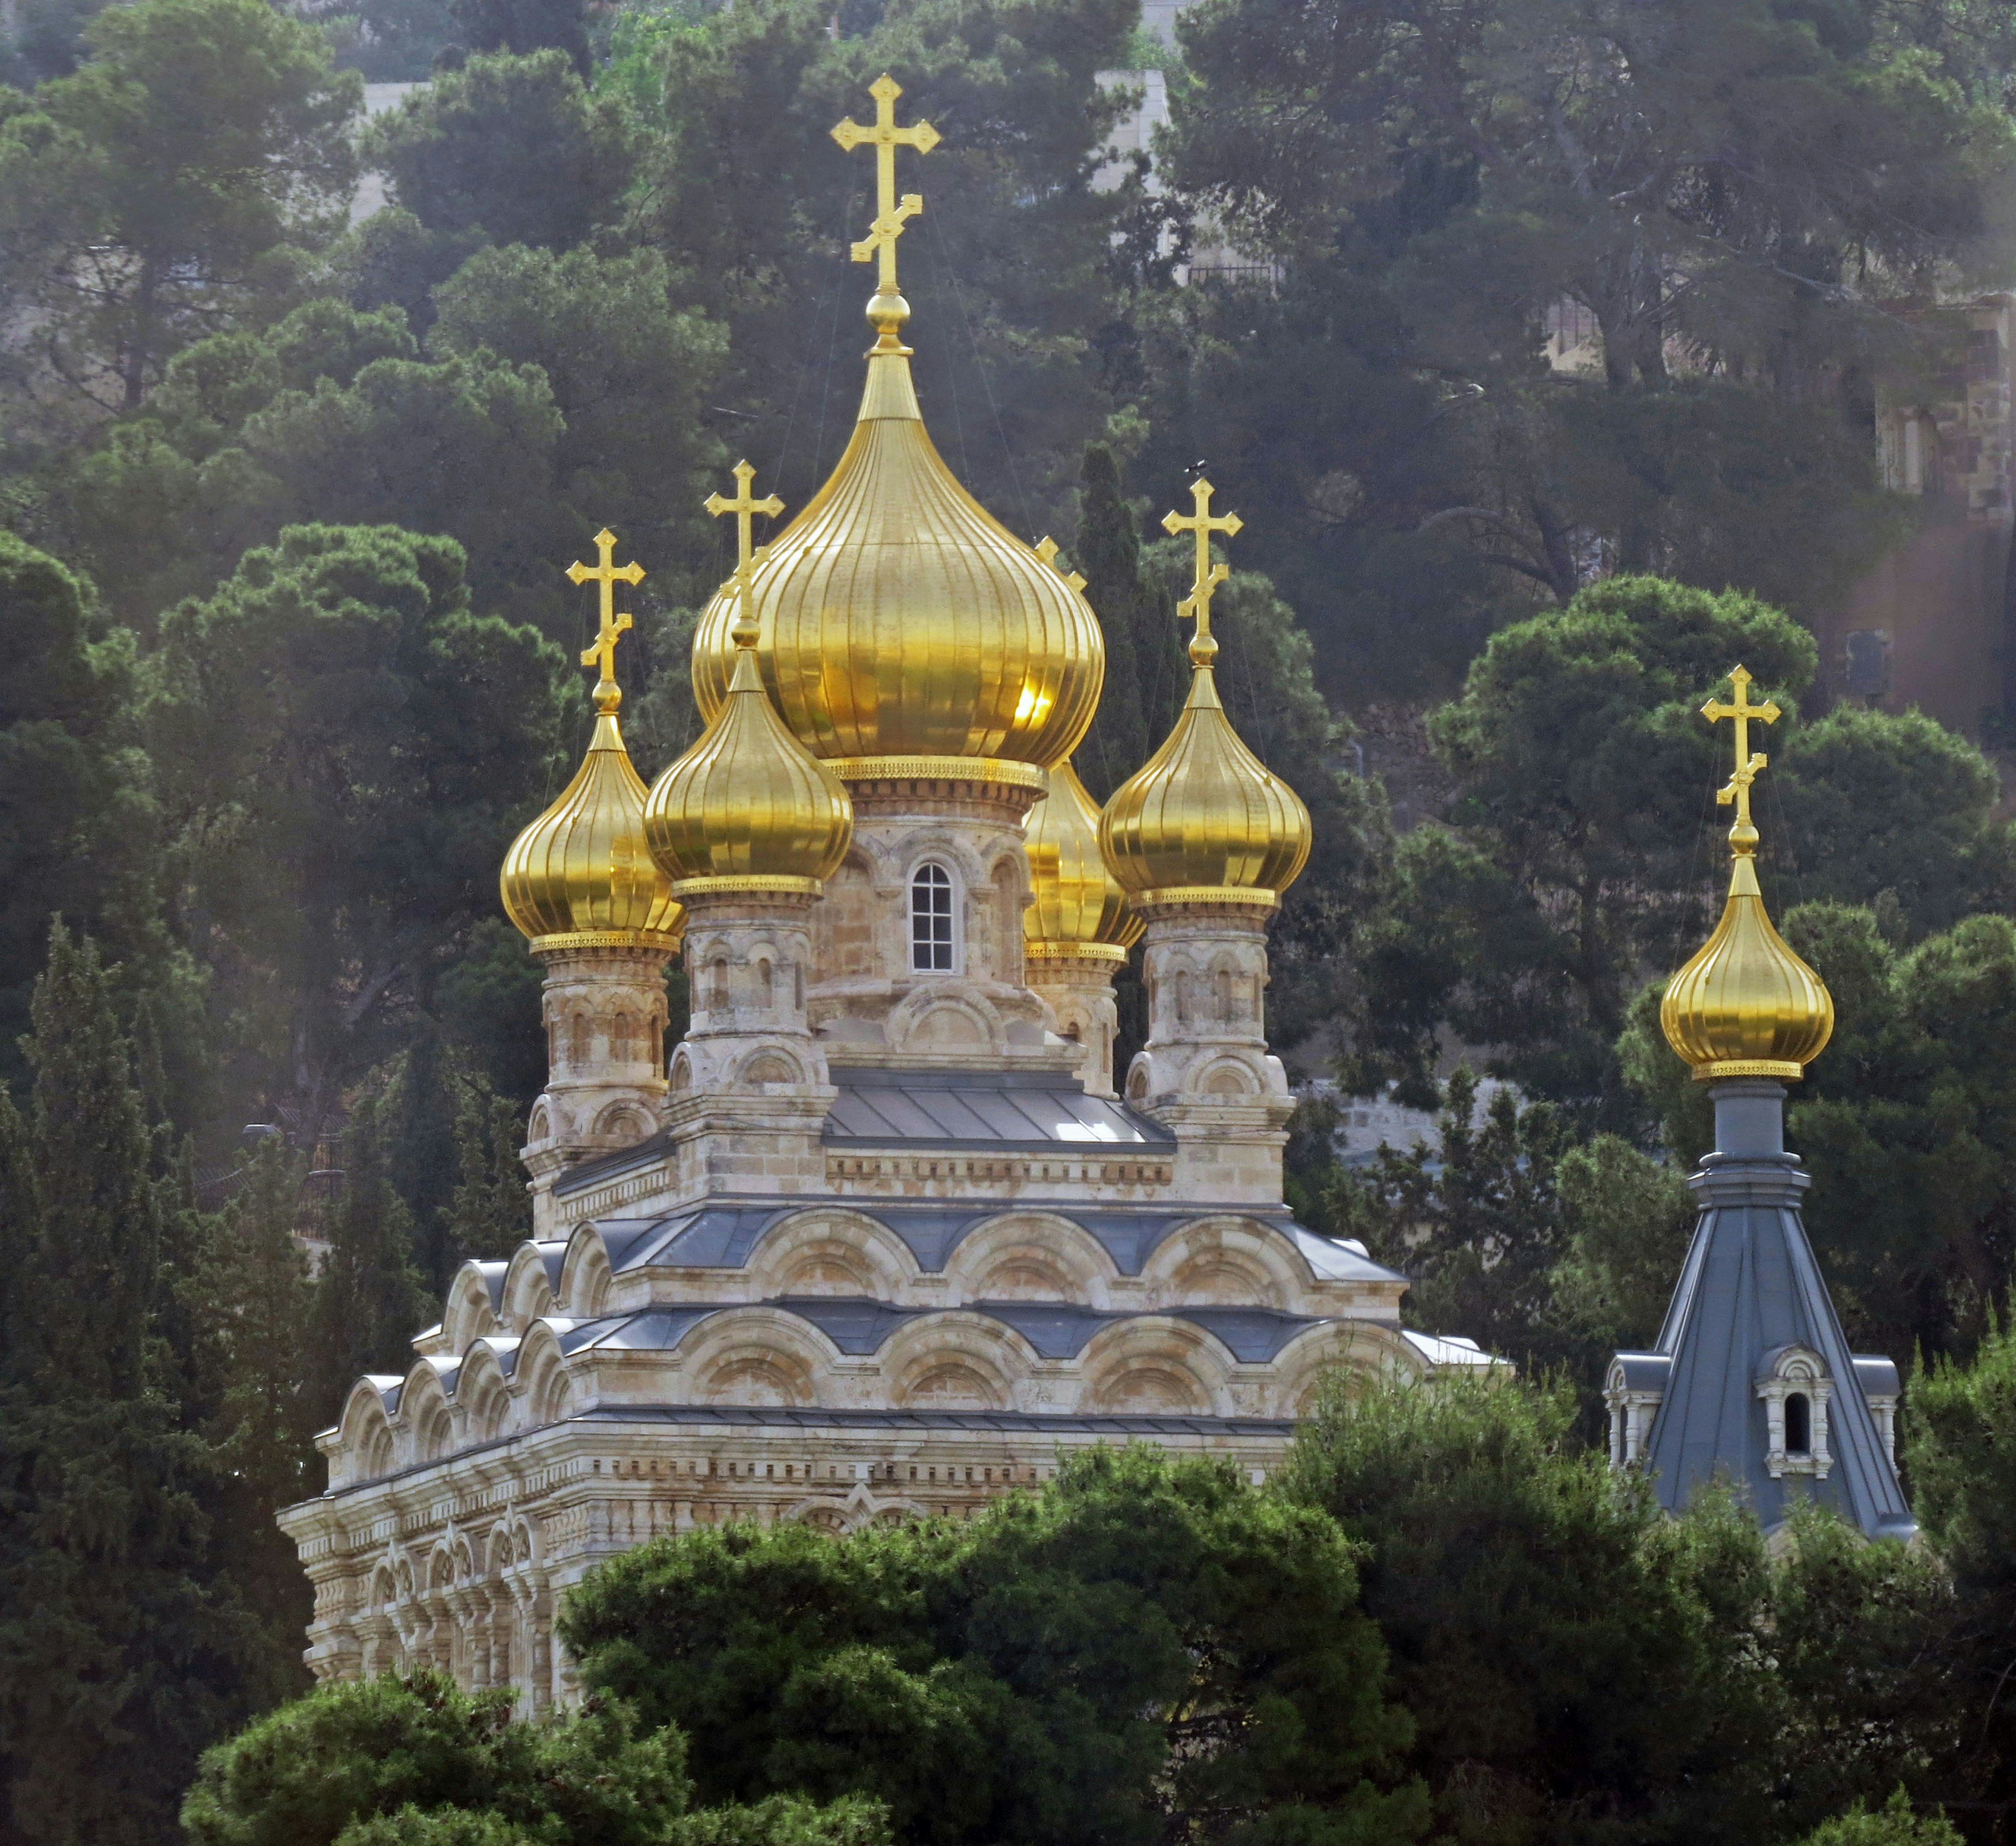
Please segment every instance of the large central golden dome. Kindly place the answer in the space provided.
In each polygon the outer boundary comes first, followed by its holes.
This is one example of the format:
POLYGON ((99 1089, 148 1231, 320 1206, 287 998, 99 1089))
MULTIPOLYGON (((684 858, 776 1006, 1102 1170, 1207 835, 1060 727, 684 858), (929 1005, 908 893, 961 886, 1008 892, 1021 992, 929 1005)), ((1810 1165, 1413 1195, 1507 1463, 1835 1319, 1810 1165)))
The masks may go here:
MULTIPOLYGON (((877 297, 882 336, 870 355, 858 425, 833 474, 756 567, 753 583, 762 682, 786 723, 812 754, 844 774, 930 775, 911 759, 979 759, 1046 768, 1067 757, 1091 722, 1103 679, 1103 639, 1092 609, 1067 580, 988 514, 958 482, 935 450, 921 419, 905 348, 895 334, 908 311, 898 298, 877 297)), ((725 699, 733 660, 734 589, 725 584, 705 610, 696 635, 692 675, 699 708, 710 721, 725 699)))

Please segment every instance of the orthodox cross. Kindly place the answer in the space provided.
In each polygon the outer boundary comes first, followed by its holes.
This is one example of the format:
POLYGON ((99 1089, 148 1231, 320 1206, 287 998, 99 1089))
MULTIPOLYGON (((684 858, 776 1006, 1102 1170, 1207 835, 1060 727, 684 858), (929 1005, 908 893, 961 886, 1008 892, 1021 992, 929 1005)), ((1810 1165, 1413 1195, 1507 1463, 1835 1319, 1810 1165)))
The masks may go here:
POLYGON ((931 123, 922 121, 900 128, 895 121, 895 103, 902 91, 886 72, 869 88, 878 105, 875 124, 864 128, 847 117, 831 131, 834 140, 848 152, 865 144, 873 146, 877 160, 877 213, 866 238, 851 246, 852 261, 865 263, 879 254, 878 289, 891 295, 897 291, 896 243, 906 220, 923 211, 920 195, 905 194, 899 201, 895 193, 895 154, 898 146, 908 146, 923 155, 936 146, 941 138, 931 123))
POLYGON ((614 650, 618 638, 633 626, 632 615, 614 612, 614 587, 617 581, 635 585, 643 581, 646 573, 635 561, 619 567, 612 563, 616 535, 605 527, 594 538, 599 554, 598 564, 592 567, 576 560, 565 573, 576 585, 591 581, 597 582, 599 595, 598 633, 596 642, 581 654, 580 664, 599 666, 599 679, 596 691, 597 710, 615 708, 605 695, 617 693, 614 671, 614 650))
POLYGON ((784 510, 783 502, 774 494, 760 501, 753 498, 751 489, 755 470, 744 459, 732 470, 737 484, 736 496, 731 498, 712 493, 704 502, 705 509, 715 516, 733 513, 736 518, 739 558, 735 574, 740 592, 740 607, 733 637, 738 646, 753 646, 755 639, 750 610, 751 563, 761 560, 764 548, 752 549, 752 520, 758 513, 775 517, 784 510))
POLYGON ((1229 568, 1222 563, 1214 566, 1210 560, 1210 538, 1214 531, 1234 536, 1242 529, 1243 521, 1235 512, 1214 519, 1208 509, 1214 488, 1201 477, 1192 484, 1194 511, 1188 518, 1172 510, 1164 516, 1163 529, 1173 536, 1186 531, 1194 533, 1196 549, 1192 594, 1177 606, 1179 619, 1194 618, 1196 625, 1189 653, 1194 664, 1204 664, 1214 657, 1218 648, 1210 633, 1210 603, 1215 588, 1227 580, 1229 568))
MULTIPOLYGON (((1046 535, 1033 549, 1038 558, 1053 569, 1057 569, 1055 560, 1060 549, 1054 539, 1046 535)), ((1070 588, 1075 592, 1082 592, 1088 581, 1081 574, 1074 571, 1067 574, 1059 570, 1070 588)))
POLYGON ((1749 724, 1753 719, 1767 725, 1775 722, 1782 713, 1773 700, 1753 706, 1747 695, 1753 677, 1741 664, 1730 675, 1733 687, 1733 701, 1726 703, 1712 698, 1700 709, 1711 724, 1727 718, 1734 722, 1734 768, 1730 781, 1716 793, 1718 804, 1736 804, 1737 817, 1730 837, 1733 842, 1755 843, 1756 837, 1750 812, 1750 790, 1757 773, 1766 766, 1768 758, 1763 752, 1751 753, 1749 746, 1749 724))

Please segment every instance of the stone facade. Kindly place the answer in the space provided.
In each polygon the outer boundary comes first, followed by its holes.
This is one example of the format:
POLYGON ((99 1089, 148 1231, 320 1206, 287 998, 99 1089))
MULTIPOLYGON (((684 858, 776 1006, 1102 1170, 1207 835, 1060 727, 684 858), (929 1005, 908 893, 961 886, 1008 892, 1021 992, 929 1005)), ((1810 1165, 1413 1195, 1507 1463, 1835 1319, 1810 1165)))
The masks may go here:
POLYGON ((434 1663, 470 1686, 514 1686, 532 1711, 569 1696, 569 1667, 553 1635, 558 1597, 596 1563, 654 1535, 736 1519, 807 1520, 838 1531, 879 1520, 969 1512, 994 1495, 1041 1481, 1075 1446, 1139 1439, 1231 1457, 1258 1477, 1276 1463, 1332 1369, 1416 1376, 1492 1363, 1474 1348, 1402 1330, 1402 1277, 1295 1224, 1280 1202, 1286 1085, 1262 1037, 1265 907, 1172 902, 1147 911, 1151 1035, 1119 1103, 1086 1060, 1082 994, 1110 1032, 1108 968, 1080 990, 1024 962, 1026 787, 938 779, 857 783, 855 844, 822 894, 757 889, 695 894, 685 925, 693 1022, 662 1079, 635 1054, 659 1020, 657 970, 601 952, 549 956, 547 1013, 554 1078, 534 1115, 535 1235, 509 1261, 466 1265, 406 1375, 362 1379, 322 1443, 329 1491, 283 1515, 317 1590, 308 1659, 323 1678, 434 1663), (596 1142, 617 1103, 635 1111, 627 1146, 596 1142), (927 935, 949 901, 949 953, 927 935))

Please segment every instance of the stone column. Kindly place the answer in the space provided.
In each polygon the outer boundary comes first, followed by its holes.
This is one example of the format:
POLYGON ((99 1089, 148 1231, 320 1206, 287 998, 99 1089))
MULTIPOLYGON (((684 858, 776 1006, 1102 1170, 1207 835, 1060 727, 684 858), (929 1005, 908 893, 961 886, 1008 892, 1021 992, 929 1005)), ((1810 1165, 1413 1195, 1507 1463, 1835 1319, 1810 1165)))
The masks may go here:
POLYGON ((684 1182, 709 1190, 806 1191, 823 1188, 826 1173, 819 1133, 835 1095, 823 1051, 808 1023, 806 996, 812 967, 812 918, 821 887, 810 878, 754 875, 692 880, 673 887, 687 911, 686 957, 692 1022, 672 1060, 664 1116, 682 1154, 706 1170, 681 1174, 684 1182))
POLYGON ((1118 1023, 1113 984, 1117 970, 1125 963, 1126 950, 1103 943, 1042 943, 1028 945, 1026 965, 1028 984, 1049 1005, 1059 1035, 1078 1047, 1075 1074, 1089 1093, 1110 1097, 1114 1095, 1113 1060, 1118 1023))
POLYGON ((1264 995, 1269 981, 1265 930, 1274 900, 1236 888, 1201 887, 1150 891, 1134 901, 1145 923, 1144 967, 1149 998, 1150 1033, 1127 1076, 1127 1099, 1172 1129, 1179 1142, 1176 1183, 1179 1196, 1197 1201, 1280 1204, 1282 1196, 1281 1160, 1292 1103, 1281 1062, 1269 1053, 1264 1032, 1264 995))
POLYGON ((539 937, 531 946, 546 970, 542 1006, 549 1052, 549 1081, 533 1110, 524 1158, 531 1175, 535 1236, 553 1235, 549 1196, 558 1175, 579 1160, 633 1145, 657 1129, 666 1088, 663 1045, 667 1015, 663 974, 675 945, 631 930, 539 937))

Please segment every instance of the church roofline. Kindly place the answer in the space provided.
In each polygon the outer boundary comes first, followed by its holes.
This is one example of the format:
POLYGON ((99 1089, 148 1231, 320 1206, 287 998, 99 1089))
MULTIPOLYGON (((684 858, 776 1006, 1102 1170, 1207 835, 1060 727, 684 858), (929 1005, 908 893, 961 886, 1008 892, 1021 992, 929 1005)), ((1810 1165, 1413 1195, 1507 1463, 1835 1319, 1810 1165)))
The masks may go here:
POLYGON ((1121 1276, 1139 1276, 1158 1247, 1181 1229, 1213 1218, 1231 1218, 1261 1225, 1286 1236, 1314 1280, 1406 1285, 1409 1278, 1372 1260, 1362 1249, 1318 1236, 1296 1222, 1284 1207, 1213 1202, 1092 1205, 1067 1199, 894 1200, 769 1195, 756 1197, 713 1196, 644 1218, 606 1218, 587 1221, 603 1241, 613 1272, 619 1274, 649 1267, 743 1268, 747 1266, 761 1240, 785 1219, 808 1211, 838 1212, 866 1218, 887 1229, 908 1248, 922 1273, 941 1274, 959 1244, 984 1226, 1011 1215, 1059 1217, 1082 1229, 1100 1246, 1121 1276))

